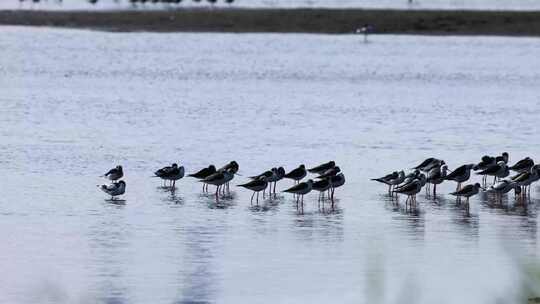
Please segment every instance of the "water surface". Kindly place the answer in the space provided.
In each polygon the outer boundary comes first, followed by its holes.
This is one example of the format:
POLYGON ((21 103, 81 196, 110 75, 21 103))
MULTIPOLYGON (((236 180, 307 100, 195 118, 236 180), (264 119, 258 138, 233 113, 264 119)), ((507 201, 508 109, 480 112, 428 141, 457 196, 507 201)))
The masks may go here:
MULTIPOLYGON (((512 302, 520 284, 516 259, 538 257, 537 208, 540 195, 536 188, 529 208, 514 205, 511 199, 502 206, 495 206, 483 195, 473 199, 469 218, 448 194, 456 184, 444 184, 437 199, 420 196, 418 211, 411 213, 391 203, 384 194, 387 189, 368 180, 396 169, 409 168, 430 155, 444 158, 451 167, 478 160, 481 155, 509 151, 512 162, 527 155, 538 158, 540 62, 537 58, 540 41, 535 38, 372 36, 366 45, 353 35, 203 34, 107 33, 73 30, 2 27, 0 38, 0 177, 0 244, 0 302, 13 303, 240 303, 310 302, 315 303, 475 303, 512 302), (254 206, 249 203, 250 193, 234 187, 232 197, 217 206, 211 196, 201 195, 200 184, 189 178, 180 181, 175 195, 158 187, 160 182, 149 177, 157 167, 176 161, 192 172, 211 163, 221 165, 235 158, 244 177, 281 164, 290 170, 301 163, 311 166, 334 158, 347 176, 347 185, 338 190, 336 208, 319 208, 314 193, 306 197, 304 212, 298 212, 290 195, 254 206), (127 189, 124 204, 111 204, 95 186, 104 181, 98 177, 116 163, 125 166, 127 189)), ((246 180, 238 175, 233 184, 246 180)), ((278 190, 292 183, 281 182, 278 190)))

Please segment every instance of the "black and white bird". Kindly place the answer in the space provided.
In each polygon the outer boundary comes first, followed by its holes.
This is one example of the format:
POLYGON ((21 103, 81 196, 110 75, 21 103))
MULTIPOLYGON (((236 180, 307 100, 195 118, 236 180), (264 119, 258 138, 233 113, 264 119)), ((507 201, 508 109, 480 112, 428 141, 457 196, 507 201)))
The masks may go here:
MULTIPOLYGON (((187 175, 190 177, 193 177, 199 179, 204 179, 209 176, 217 172, 216 168, 214 165, 210 165, 206 168, 204 168, 200 170, 195 173, 187 175)), ((203 183, 203 192, 209 191, 208 190, 208 184, 203 183)))
POLYGON ((487 156, 489 155, 484 155, 481 159, 481 161, 472 168, 475 170, 475 171, 487 169, 489 166, 494 165, 496 164, 495 157, 487 156))
POLYGON ((200 181, 206 184, 212 185, 216 186, 216 193, 215 191, 216 202, 219 202, 219 191, 222 186, 227 183, 231 181, 234 177, 234 173, 233 173, 229 170, 222 170, 224 171, 219 171, 201 180, 200 181))
POLYGON ((529 172, 532 167, 534 166, 534 162, 531 158, 527 157, 523 159, 522 159, 512 166, 509 167, 510 170, 518 172, 529 172))
POLYGON ((392 187, 401 184, 405 179, 405 175, 404 171, 395 171, 385 176, 378 178, 371 179, 371 180, 388 185, 388 192, 390 195, 392 191, 392 187))
MULTIPOLYGON (((279 179, 279 174, 278 169, 274 167, 275 168, 273 168, 262 173, 258 175, 248 177, 251 179, 256 180, 263 179, 269 183, 271 184, 279 179)), ((269 191, 269 196, 272 192, 272 189, 270 186, 269 191)), ((264 191, 263 194, 264 196, 264 191)))
POLYGON ((393 191, 396 192, 402 188, 408 187, 411 183, 418 181, 422 188, 427 182, 427 178, 424 173, 419 173, 413 172, 412 174, 408 174, 410 175, 404 179, 403 183, 400 184, 395 187, 394 187, 393 191))
POLYGON ((433 190, 433 195, 436 196, 436 191, 437 185, 441 184, 445 179, 447 175, 447 170, 448 170, 446 165, 442 165, 444 166, 434 168, 429 171, 427 177, 426 176, 427 182, 428 183, 434 185, 433 190))
POLYGON ((510 179, 512 181, 516 183, 517 185, 522 187, 522 193, 524 196, 528 193, 530 193, 530 185, 535 182, 539 180, 540 180, 540 165, 534 165, 529 171, 520 173, 510 179))
POLYGON ((332 176, 334 176, 341 172, 341 170, 339 166, 336 166, 332 168, 327 170, 320 175, 315 178, 320 179, 324 179, 328 178, 332 176))
POLYGON ((419 178, 407 184, 402 186, 403 187, 395 188, 393 191, 397 193, 407 195, 406 206, 408 204, 412 205, 416 205, 416 195, 421 191, 422 187, 422 182, 419 178))
POLYGON ((257 175, 251 176, 248 178, 255 180, 262 178, 266 178, 267 179, 274 175, 276 173, 274 173, 277 169, 278 168, 273 168, 271 169, 266 171, 262 173, 257 175))
POLYGON ((334 161, 329 161, 329 162, 322 164, 307 170, 309 172, 315 174, 322 174, 328 170, 334 168, 336 165, 334 161))
POLYGON ((175 187, 175 182, 180 179, 184 177, 185 171, 184 167, 182 166, 179 167, 175 162, 171 166, 167 166, 160 169, 155 172, 154 171, 155 176, 160 178, 164 181, 170 181, 172 189, 173 188, 175 187))
POLYGON ((284 168, 282 167, 278 167, 280 168, 272 168, 271 170, 272 174, 268 177, 265 179, 268 181, 269 185, 269 195, 274 194, 275 197, 276 195, 276 186, 278 181, 284 178, 285 172, 284 168), (272 183, 273 185, 273 190, 272 187, 272 183))
POLYGON ((111 196, 111 200, 114 200, 116 196, 124 195, 126 187, 126 183, 122 180, 121 180, 108 185, 101 185, 100 188, 101 190, 111 196))
MULTIPOLYGON (((234 176, 239 170, 239 164, 234 160, 217 170, 218 172, 222 172, 227 171, 230 173, 232 173, 234 176)), ((225 190, 230 191, 230 186, 228 181, 223 189, 223 192, 225 192, 225 190)))
POLYGON ((469 198, 479 193, 480 188, 481 190, 481 185, 478 183, 473 184, 475 185, 471 184, 465 186, 459 190, 451 193, 450 194, 457 197, 465 197, 466 199, 465 207, 466 207, 467 214, 469 214, 470 208, 469 202, 469 198))
POLYGON ((236 174, 239 170, 239 164, 235 161, 233 160, 216 171, 220 172, 227 171, 228 171, 233 174, 236 174))
POLYGON ((286 178, 294 180, 295 184, 299 183, 299 181, 303 179, 307 174, 307 172, 305 168, 305 165, 301 164, 299 167, 289 172, 284 175, 284 178, 286 178))
MULTIPOLYGON (((495 157, 491 157, 491 156, 486 155, 482 157, 480 162, 473 167, 473 170, 477 171, 481 170, 484 170, 491 166, 496 165, 495 157)), ((485 186, 487 182, 487 176, 486 174, 482 174, 482 184, 485 186)))
POLYGON ((318 201, 323 201, 324 199, 324 195, 326 191, 330 190, 331 186, 330 179, 328 178, 329 179, 324 179, 314 182, 312 186, 313 190, 318 191, 319 191, 319 196, 318 201))
POLYGON ((304 195, 309 193, 312 189, 313 184, 313 180, 309 179, 308 181, 299 183, 290 188, 283 191, 283 192, 292 193, 296 195, 297 195, 296 203, 298 204, 301 197, 301 202, 303 205, 303 201, 304 195))
POLYGON ((119 165, 114 168, 110 170, 106 173, 103 176, 114 182, 122 178, 124 175, 122 166, 119 165))
POLYGON ((268 186, 268 182, 266 178, 267 177, 262 176, 261 177, 253 180, 247 183, 238 185, 240 187, 242 187, 250 190, 253 191, 250 202, 252 203, 255 194, 257 194, 257 198, 256 201, 258 205, 259 197, 259 192, 263 190, 263 199, 264 197, 264 191, 268 186))
POLYGON ((485 192, 495 194, 496 198, 497 201, 502 203, 502 195, 507 193, 512 190, 515 190, 516 194, 521 194, 521 187, 516 183, 510 180, 502 180, 489 187, 485 192))
POLYGON ((422 173, 417 169, 416 169, 408 174, 407 174, 402 182, 396 185, 396 187, 400 187, 409 183, 410 183, 416 179, 418 179, 422 173))
POLYGON ((459 167, 450 173, 446 175, 445 180, 451 180, 457 182, 456 192, 457 190, 458 192, 461 188, 461 184, 466 181, 469 180, 471 173, 472 168, 476 165, 472 164, 467 164, 459 167))
POLYGON ((446 163, 442 160, 441 160, 434 158, 429 158, 425 160, 422 163, 412 169, 416 169, 424 172, 428 172, 435 167, 439 167, 445 164, 446 163))
POLYGON ((505 162, 500 160, 497 164, 490 166, 487 168, 481 171, 477 172, 477 174, 482 175, 493 176, 494 178, 493 184, 494 182, 494 185, 497 179, 498 178, 504 178, 508 176, 509 174, 509 169, 505 162))
POLYGON ((331 194, 330 198, 333 204, 334 200, 334 197, 335 189, 340 187, 344 185, 346 181, 345 177, 343 173, 340 173, 335 176, 330 177, 329 179, 331 187, 331 194))
POLYGON ((506 164, 508 164, 509 158, 509 154, 507 152, 503 152, 500 156, 495 157, 495 163, 497 163, 501 161, 502 161, 506 164))
POLYGON ((276 197, 276 190, 277 182, 283 179, 286 173, 284 168, 279 166, 275 172, 275 176, 274 176, 270 179, 269 180, 270 186, 273 181, 274 186, 273 187, 273 192, 276 197))

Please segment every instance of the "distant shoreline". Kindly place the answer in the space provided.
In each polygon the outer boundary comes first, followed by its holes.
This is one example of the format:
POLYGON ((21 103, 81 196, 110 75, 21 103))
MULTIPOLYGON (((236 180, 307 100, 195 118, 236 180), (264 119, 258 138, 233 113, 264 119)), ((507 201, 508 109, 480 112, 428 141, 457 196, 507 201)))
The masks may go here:
POLYGON ((488 35, 511 36, 540 36, 540 11, 475 11, 366 9, 256 9, 246 8, 194 9, 186 9, 154 11, 66 11, 12 10, 0 11, 0 25, 44 26, 101 30, 106 31, 133 32, 143 31, 148 32, 220 32, 243 33, 310 33, 341 34, 352 33, 357 28, 367 23, 373 25, 376 33, 387 34, 448 35, 488 35))

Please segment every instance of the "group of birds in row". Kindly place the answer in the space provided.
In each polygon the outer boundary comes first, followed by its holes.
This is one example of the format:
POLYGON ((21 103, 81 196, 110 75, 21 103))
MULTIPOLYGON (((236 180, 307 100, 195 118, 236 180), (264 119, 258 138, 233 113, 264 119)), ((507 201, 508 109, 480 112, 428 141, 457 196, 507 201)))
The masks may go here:
MULTIPOLYGON (((164 4, 181 4, 183 0, 125 0, 133 4, 138 4, 136 3, 144 4, 148 3, 153 4, 163 3, 164 4)), ((42 1, 47 3, 47 0, 19 0, 21 3, 26 1, 34 3, 38 3, 42 1)), ((212 5, 216 4, 219 0, 205 0, 212 5)), ((91 4, 97 4, 99 0, 86 0, 91 4)), ((223 0, 224 3, 231 4, 235 1, 233 0, 223 0)), ((192 2, 200 3, 204 1, 202 0, 192 0, 192 2)), ((64 1, 62 0, 54 0, 58 3, 62 3, 64 1)), ((114 0, 114 2, 118 3, 121 1, 117 0, 114 0)))
MULTIPOLYGON (((334 161, 330 161, 307 170, 303 164, 287 173, 283 167, 273 168, 257 175, 249 177, 250 181, 237 186, 252 190, 251 203, 256 195, 256 201, 258 204, 259 197, 259 193, 263 191, 263 199, 267 191, 269 196, 273 195, 276 196, 276 188, 277 182, 283 179, 291 179, 295 182, 293 186, 283 191, 294 194, 296 198, 296 203, 303 202, 303 197, 313 190, 318 191, 319 195, 318 201, 324 201, 326 192, 329 198, 334 203, 334 193, 335 189, 345 184, 345 177, 334 161), (308 172, 316 174, 315 181, 312 179, 302 182, 308 172)), ((208 185, 216 186, 215 195, 216 201, 219 202, 220 195, 230 192, 230 183, 237 174, 238 176, 239 165, 236 161, 232 161, 217 170, 213 164, 187 176, 198 179, 203 185, 202 192, 208 192, 208 185)), ((102 176, 113 182, 108 185, 101 185, 100 189, 111 196, 111 199, 124 194, 126 189, 126 183, 121 179, 124 175, 122 166, 116 166, 102 176)), ((154 172, 154 177, 160 178, 165 186, 175 189, 176 182, 184 177, 185 173, 185 168, 174 163, 170 166, 164 167, 154 172)))
POLYGON ((456 190, 450 194, 457 197, 459 202, 462 197, 466 198, 465 209, 469 212, 469 198, 477 194, 482 190, 495 195, 497 202, 502 202, 502 196, 514 189, 516 197, 523 198, 530 194, 530 188, 532 184, 540 179, 540 164, 535 164, 533 160, 529 157, 520 160, 513 165, 508 165, 509 159, 509 154, 505 152, 498 156, 483 156, 480 162, 475 164, 465 164, 451 171, 443 160, 430 157, 414 168, 412 172, 406 175, 404 171, 396 171, 380 178, 372 179, 376 181, 388 185, 388 191, 391 196, 402 194, 407 196, 406 204, 416 205, 416 196, 425 185, 427 194, 431 193, 430 187, 433 186, 433 195, 436 196, 436 187, 446 181, 453 181, 457 183, 456 190), (475 171, 477 175, 482 176, 482 184, 477 183, 461 186, 471 178, 471 171, 475 171), (493 182, 488 186, 488 177, 493 177, 493 182), (516 174, 510 175, 511 170, 516 174))

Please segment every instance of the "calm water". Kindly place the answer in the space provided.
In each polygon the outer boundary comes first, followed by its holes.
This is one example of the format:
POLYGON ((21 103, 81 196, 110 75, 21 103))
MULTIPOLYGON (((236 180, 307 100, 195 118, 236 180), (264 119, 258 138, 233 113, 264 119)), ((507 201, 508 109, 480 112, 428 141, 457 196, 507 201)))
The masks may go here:
MULTIPOLYGON (((267 8, 282 7, 320 7, 339 8, 354 7, 377 8, 418 9, 478 9, 501 10, 540 10, 540 1, 536 0, 414 0, 410 4, 408 0, 235 0, 234 7, 263 7, 267 8)), ((0 9, 14 9, 18 8, 31 9, 101 9, 130 9, 134 7, 126 0, 99 0, 96 5, 91 5, 85 0, 63 0, 62 5, 58 5, 54 0, 48 0, 48 3, 33 4, 28 0, 27 3, 21 5, 18 0, 4 0, 0 5, 0 9)), ((197 4, 190 0, 184 0, 180 7, 208 7, 208 3, 203 0, 202 4, 197 4)), ((138 6, 138 8, 153 9, 160 8, 158 9, 177 7, 174 5, 155 5, 149 4, 144 6, 138 6)), ((217 7, 228 7, 223 0, 218 0, 217 7)))
MULTIPOLYGON (((520 282, 516 260, 539 257, 537 216, 540 194, 536 188, 528 210, 509 203, 495 207, 482 195, 471 200, 471 217, 466 217, 448 194, 456 184, 444 184, 436 201, 420 195, 418 212, 411 214, 391 204, 384 195, 386 188, 367 180, 399 168, 409 168, 430 155, 445 158, 451 167, 475 161, 482 155, 509 151, 512 162, 527 155, 539 158, 540 77, 539 38, 375 36, 365 45, 357 35, 187 34, 106 33, 71 30, 2 27, 0 38, 0 232, 0 303, 13 303, 349 303, 512 303, 520 282), (291 169, 301 163, 311 166, 335 158, 347 176, 347 184, 337 191, 337 208, 318 208, 316 194, 307 195, 303 214, 298 211, 289 195, 251 207, 250 192, 234 188, 233 197, 218 205, 200 192, 200 184, 188 178, 179 181, 176 195, 160 189, 158 181, 149 177, 156 168, 174 161, 182 163, 190 173, 211 163, 221 165, 232 159, 239 161, 242 175, 252 175, 279 164, 291 169), (104 181, 98 177, 115 164, 125 165, 127 188, 124 205, 110 204, 95 186, 104 181)), ((279 190, 291 184, 287 181, 278 185, 279 190)), ((233 184, 246 180, 237 176, 233 184)))

